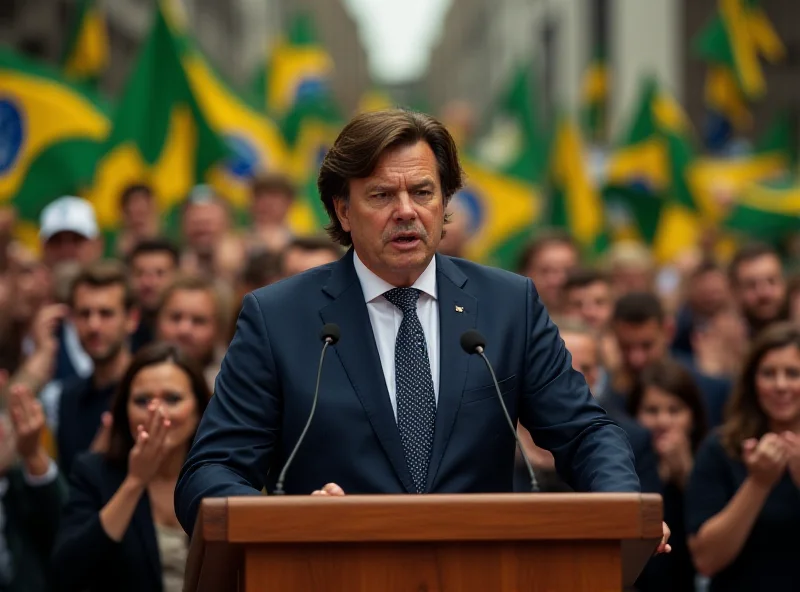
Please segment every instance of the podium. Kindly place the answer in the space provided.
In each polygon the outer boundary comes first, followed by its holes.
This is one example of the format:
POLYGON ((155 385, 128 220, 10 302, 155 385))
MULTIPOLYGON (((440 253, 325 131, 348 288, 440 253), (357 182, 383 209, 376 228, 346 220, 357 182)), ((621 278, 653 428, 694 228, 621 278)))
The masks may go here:
POLYGON ((341 497, 293 496, 235 497, 203 500, 189 551, 184 591, 190 592, 408 592, 573 592, 616 592, 633 583, 662 537, 662 499, 654 494, 525 494, 354 495, 341 497))

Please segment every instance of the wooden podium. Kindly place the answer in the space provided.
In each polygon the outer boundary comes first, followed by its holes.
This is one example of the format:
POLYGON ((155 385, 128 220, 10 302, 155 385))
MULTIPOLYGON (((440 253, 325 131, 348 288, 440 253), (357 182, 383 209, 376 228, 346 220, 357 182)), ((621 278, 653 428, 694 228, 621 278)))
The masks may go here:
POLYGON ((331 497, 296 496, 208 499, 203 501, 187 563, 185 590, 189 592, 318 592, 469 592, 525 592, 618 592, 634 581, 662 538, 662 497, 650 494, 467 494, 463 495, 386 495, 331 497))

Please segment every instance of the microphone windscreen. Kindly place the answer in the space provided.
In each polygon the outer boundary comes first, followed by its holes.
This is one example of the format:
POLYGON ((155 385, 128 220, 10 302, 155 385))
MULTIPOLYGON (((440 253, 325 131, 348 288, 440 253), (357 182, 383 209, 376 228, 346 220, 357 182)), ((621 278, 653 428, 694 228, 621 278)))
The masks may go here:
POLYGON ((471 354, 476 353, 476 349, 479 347, 485 348, 485 338, 476 330, 468 330, 461 335, 460 342, 461 347, 466 353, 471 354))
POLYGON ((340 338, 340 329, 338 325, 334 323, 328 323, 323 326, 320 332, 320 339, 323 341, 330 339, 331 346, 332 345, 336 344, 340 338))

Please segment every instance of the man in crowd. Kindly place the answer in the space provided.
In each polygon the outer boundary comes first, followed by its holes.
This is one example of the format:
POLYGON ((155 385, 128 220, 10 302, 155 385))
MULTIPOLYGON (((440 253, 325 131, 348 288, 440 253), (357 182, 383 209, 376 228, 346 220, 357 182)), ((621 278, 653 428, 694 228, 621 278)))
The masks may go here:
POLYGON ((287 219, 291 207, 296 197, 296 190, 292 182, 287 176, 276 173, 268 173, 254 178, 251 189, 251 206, 252 226, 250 242, 253 246, 258 246, 277 252, 284 248, 292 238, 292 234, 289 229, 287 219))
POLYGON ((41 395, 49 420, 50 427, 56 434, 58 461, 64 473, 68 474, 74 457, 93 445, 102 448, 110 426, 110 418, 107 414, 115 389, 128 367, 131 357, 128 341, 138 324, 139 316, 123 265, 116 261, 100 261, 83 269, 73 283, 70 301, 70 316, 76 327, 81 345, 92 360, 94 369, 88 378, 75 377, 49 385, 41 395))
POLYGON ((470 214, 460 194, 456 194, 448 205, 447 211, 451 221, 445 227, 445 235, 439 245, 439 252, 452 257, 465 257, 465 249, 471 237, 471 227, 470 214))
POLYGON ((216 252, 224 247, 223 243, 228 240, 232 222, 229 204, 216 194, 210 186, 200 185, 194 188, 183 206, 182 217, 182 226, 185 245, 181 267, 185 273, 203 275, 207 277, 215 277, 216 252))
POLYGON ((87 200, 70 196, 65 196, 57 199, 46 206, 42 211, 40 219, 40 235, 44 262, 51 268, 74 262, 84 265, 94 262, 102 256, 103 242, 96 219, 94 208, 87 200))
POLYGON ((307 270, 338 260, 343 254, 342 249, 328 238, 324 237, 300 237, 292 239, 280 254, 279 259, 280 276, 284 278, 293 276, 307 270))
POLYGON ((567 233, 555 231, 537 236, 523 251, 518 264, 518 273, 530 278, 535 284, 542 301, 550 314, 557 314, 563 312, 562 292, 568 272, 579 264, 580 254, 576 245, 567 233))
POLYGON ((786 304, 786 283, 779 254, 772 248, 761 243, 753 243, 744 246, 736 252, 729 266, 729 276, 734 298, 748 324, 750 336, 754 337, 761 329, 776 321, 785 319, 787 315, 786 304))
POLYGON ((154 340, 156 318, 164 291, 173 282, 177 272, 180 260, 179 252, 173 244, 165 239, 149 239, 141 242, 134 246, 128 258, 129 277, 140 311, 141 318, 138 327, 131 340, 131 348, 134 353, 154 340))
MULTIPOLYGON (((648 365, 667 356, 674 331, 673 322, 666 314, 660 301, 656 295, 650 292, 632 292, 621 297, 617 302, 613 313, 611 326, 619 347, 621 363, 610 378, 609 389, 601 395, 600 402, 608 411, 621 414, 626 413, 626 400, 633 389, 638 388, 641 374, 648 365)), ((721 420, 724 406, 730 391, 729 381, 707 376, 690 366, 688 367, 704 397, 710 425, 717 425, 721 420)))
POLYGON ((177 279, 166 289, 157 315, 156 332, 159 339, 172 343, 181 348, 203 368, 209 386, 213 389, 221 357, 220 344, 226 324, 227 310, 221 297, 213 282, 205 278, 194 276, 185 276, 177 279))
POLYGON ((158 205, 152 189, 148 184, 134 184, 125 188, 120 196, 121 228, 115 247, 118 256, 125 258, 138 243, 155 238, 159 233, 160 226, 158 205))

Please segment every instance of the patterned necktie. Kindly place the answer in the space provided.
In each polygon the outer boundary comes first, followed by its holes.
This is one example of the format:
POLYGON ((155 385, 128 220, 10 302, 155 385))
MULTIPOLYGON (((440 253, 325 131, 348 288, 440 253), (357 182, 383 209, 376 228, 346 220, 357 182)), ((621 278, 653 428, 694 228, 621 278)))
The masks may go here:
POLYGON ((396 338, 395 361, 397 416, 398 427, 408 466, 414 481, 417 493, 422 493, 425 489, 427 474, 433 443, 436 409, 435 395, 426 341, 422 326, 417 315, 416 307, 420 292, 413 288, 396 288, 384 293, 385 298, 403 312, 403 319, 396 338))

